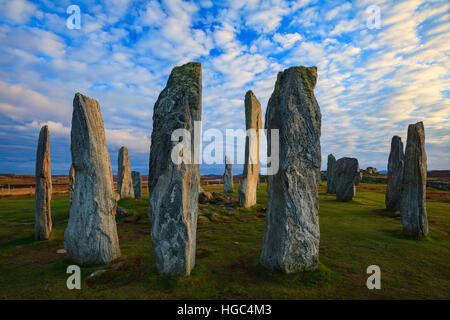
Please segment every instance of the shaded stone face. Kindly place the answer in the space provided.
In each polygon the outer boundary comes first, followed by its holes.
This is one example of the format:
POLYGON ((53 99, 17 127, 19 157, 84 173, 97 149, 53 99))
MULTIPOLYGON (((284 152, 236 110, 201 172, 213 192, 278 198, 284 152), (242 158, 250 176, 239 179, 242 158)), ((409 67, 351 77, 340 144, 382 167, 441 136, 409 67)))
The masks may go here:
POLYGON ((174 275, 189 275, 195 263, 196 234, 198 210, 198 200, 200 177, 199 164, 173 163, 171 157, 172 148, 179 142, 171 142, 171 136, 175 129, 185 129, 191 134, 190 149, 181 150, 181 153, 191 152, 191 159, 194 159, 194 145, 196 141, 194 137, 194 121, 201 121, 202 100, 201 63, 188 63, 179 67, 175 67, 172 71, 165 88, 160 94, 154 107, 153 120, 153 130, 151 139, 149 177, 151 235, 157 269, 161 274, 174 275))
POLYGON ((331 154, 329 156, 328 154, 327 169, 327 193, 336 193, 336 184, 335 180, 334 171, 336 163, 336 161, 335 157, 331 154))
POLYGON ((127 148, 123 146, 120 148, 118 158, 118 166, 117 187, 118 193, 120 196, 120 198, 135 198, 132 179, 131 175, 131 171, 129 154, 127 148))
POLYGON ((225 158, 225 170, 223 178, 224 182, 224 192, 227 193, 233 193, 234 191, 233 184, 233 180, 232 165, 231 160, 227 155, 225 158))
POLYGON ((69 173, 69 180, 68 191, 70 205, 72 203, 73 193, 74 193, 75 181, 75 171, 73 166, 72 164, 69 173))
POLYGON ((409 125, 408 130, 407 142, 405 151, 401 197, 400 210, 403 228, 403 233, 405 236, 418 238, 427 235, 428 231, 428 226, 426 206, 426 190, 427 168, 427 158, 425 150, 425 136, 424 127, 422 122, 409 125))
POLYGON ((351 201, 355 195, 356 191, 355 185, 358 185, 361 179, 361 175, 358 160, 355 158, 351 158, 345 157, 340 159, 336 162, 334 174, 335 178, 336 193, 336 197, 338 201, 351 201))
POLYGON ((139 172, 133 171, 132 172, 131 177, 132 175, 132 180, 134 192, 134 196, 136 199, 141 198, 141 176, 139 172))
POLYGON ((246 130, 252 129, 256 132, 255 136, 246 136, 245 155, 245 161, 242 179, 239 188, 239 201, 242 206, 247 208, 256 204, 256 193, 259 176, 259 155, 260 131, 262 127, 261 110, 261 105, 252 91, 247 91, 245 99, 246 130))
POLYGON ((365 173, 369 174, 373 174, 378 173, 378 169, 373 167, 367 167, 365 171, 365 173))
POLYGON ((271 144, 271 129, 279 129, 279 160, 280 166, 277 174, 268 176, 268 202, 266 222, 266 228, 264 236, 260 261, 263 266, 271 270, 287 273, 299 272, 316 268, 318 263, 319 255, 319 243, 320 235, 318 213, 318 186, 320 179, 321 151, 320 143, 321 125, 321 112, 313 92, 317 77, 317 68, 292 67, 279 74, 266 111, 265 127, 268 131, 267 139, 268 143, 268 156, 270 156, 271 144))
POLYGON ((386 208, 390 210, 394 210, 396 211, 400 210, 400 204, 402 183, 403 173, 403 161, 404 159, 403 144, 399 136, 393 136, 391 143, 391 148, 389 157, 388 162, 388 172, 387 174, 388 178, 385 199, 386 208))
POLYGON ((75 172, 75 186, 67 229, 64 234, 64 245, 67 252, 67 258, 81 266, 97 264, 106 264, 120 256, 120 251, 115 219, 116 211, 116 201, 113 186, 113 178, 110 164, 110 160, 106 145, 104 126, 98 102, 77 92, 74 96, 71 135, 71 146, 72 162, 75 172))
POLYGON ((49 140, 49 133, 48 126, 43 126, 40 131, 37 150, 35 174, 36 178, 35 195, 35 240, 46 240, 50 238, 50 234, 52 230, 51 205, 52 188, 51 167, 49 140))

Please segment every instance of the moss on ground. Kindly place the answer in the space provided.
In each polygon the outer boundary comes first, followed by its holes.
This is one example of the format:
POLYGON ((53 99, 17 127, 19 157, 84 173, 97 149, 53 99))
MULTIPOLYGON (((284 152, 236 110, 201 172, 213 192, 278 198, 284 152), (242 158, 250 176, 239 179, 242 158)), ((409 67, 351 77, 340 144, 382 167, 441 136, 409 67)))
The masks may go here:
MULTIPOLYGON (((430 236, 421 240, 412 240, 401 237, 401 222, 399 218, 384 209, 384 188, 369 190, 370 185, 361 184, 353 202, 344 203, 336 201, 334 195, 325 193, 325 183, 320 186, 320 227, 321 231, 320 264, 316 271, 287 275, 269 272, 258 264, 265 224, 266 206, 266 185, 262 183, 258 195, 258 204, 251 208, 245 209, 228 201, 215 204, 200 205, 200 214, 209 217, 208 222, 198 224, 196 265, 190 277, 164 277, 157 274, 150 239, 150 223, 148 217, 148 193, 144 190, 144 199, 139 200, 127 199, 120 201, 120 205, 136 215, 119 220, 118 227, 122 257, 109 265, 82 268, 82 290, 68 290, 66 286, 68 261, 55 251, 63 247, 63 234, 67 223, 69 204, 66 196, 54 195, 52 199, 53 231, 51 240, 38 242, 34 240, 34 199, 30 197, 16 197, 0 199, 0 299, 449 299, 450 285, 449 258, 450 203, 446 200, 439 201, 429 200, 427 204, 430 228, 430 236), (368 290, 365 284, 367 279, 366 268, 373 263, 381 267, 381 290, 368 290), (108 271, 92 279, 87 276, 100 268, 108 271)), ((221 192, 219 186, 205 186, 206 190, 221 192)), ((233 196, 237 198, 237 187, 233 196)))

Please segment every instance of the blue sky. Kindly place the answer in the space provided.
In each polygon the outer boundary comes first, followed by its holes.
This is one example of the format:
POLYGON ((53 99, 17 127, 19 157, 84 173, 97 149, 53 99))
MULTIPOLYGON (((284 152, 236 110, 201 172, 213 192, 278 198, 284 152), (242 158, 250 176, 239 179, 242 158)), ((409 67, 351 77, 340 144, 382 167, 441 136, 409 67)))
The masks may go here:
MULTIPOLYGON (((46 123, 50 127, 52 174, 66 174, 70 166, 70 129, 73 94, 80 92, 98 100, 101 106, 113 172, 116 172, 118 150, 123 144, 129 148, 132 168, 147 174, 153 106, 173 67, 189 61, 201 61, 203 70, 203 128, 236 129, 244 127, 244 94, 251 88, 260 101, 264 113, 278 72, 293 65, 317 66, 319 74, 315 94, 322 111, 322 168, 326 167, 326 155, 358 157, 362 169, 370 165, 385 170, 392 136, 399 135, 406 142, 407 124, 424 120, 428 169, 450 169, 450 129, 449 124, 450 102, 450 10, 448 1, 321 1, 307 0, 291 1, 277 0, 183 1, 179 0, 149 1, 110 0, 100 1, 58 1, 0 0, 0 173, 33 173, 39 127, 46 123), (66 27, 67 7, 73 4, 79 5, 81 12, 81 30, 70 30, 66 27), (367 8, 372 5, 380 7, 381 27, 369 29, 367 8)), ((202 173, 222 172, 222 166, 202 166, 202 173)))

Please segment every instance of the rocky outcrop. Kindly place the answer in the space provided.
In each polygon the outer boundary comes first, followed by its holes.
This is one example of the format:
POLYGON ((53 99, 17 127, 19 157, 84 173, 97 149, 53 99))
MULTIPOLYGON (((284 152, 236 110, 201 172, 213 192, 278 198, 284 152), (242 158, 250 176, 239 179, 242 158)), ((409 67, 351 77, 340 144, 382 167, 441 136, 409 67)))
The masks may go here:
POLYGON ((73 166, 72 164, 69 173, 69 179, 68 190, 69 202, 71 205, 73 196, 75 185, 75 171, 73 166))
POLYGON ((391 143, 391 148, 389 157, 388 161, 387 186, 385 197, 385 203, 387 209, 396 211, 400 210, 400 204, 402 183, 403 167, 404 152, 403 151, 403 144, 399 136, 393 136, 391 143))
POLYGON ((174 163, 171 158, 172 150, 175 144, 170 138, 175 129, 186 129, 190 134, 190 148, 184 146, 179 152, 180 156, 188 153, 194 160, 194 121, 201 121, 202 100, 201 63, 188 63, 184 65, 173 69, 166 86, 160 94, 154 107, 150 154, 149 178, 151 234, 156 264, 159 273, 169 275, 189 275, 195 263, 196 233, 197 225, 200 172, 198 164, 181 162, 180 164, 174 163))
POLYGON ((331 154, 328 155, 327 168, 327 193, 336 193, 336 187, 335 183, 334 171, 336 163, 336 161, 335 157, 331 154))
POLYGON ((116 213, 116 201, 113 186, 113 179, 110 162, 110 158, 107 150, 104 126, 98 102, 77 92, 74 96, 71 135, 71 147, 72 161, 75 172, 75 186, 67 229, 64 234, 64 245, 67 252, 67 258, 81 266, 97 264, 106 264, 120 256, 120 251, 115 219, 116 213))
POLYGON ((272 150, 271 141, 271 129, 279 129, 279 170, 273 175, 268 175, 268 202, 265 233, 264 235, 260 263, 270 270, 290 273, 313 269, 317 267, 319 258, 319 241, 320 237, 318 213, 318 187, 320 179, 321 153, 320 141, 321 127, 321 113, 313 91, 316 84, 317 74, 317 67, 292 67, 278 74, 274 90, 270 98, 266 113, 265 126, 267 130, 268 156, 272 150))
POLYGON ((335 167, 335 173, 336 197, 338 201, 351 201, 355 195, 356 191, 355 185, 358 185, 361 179, 359 164, 357 158, 351 158, 345 157, 337 160, 335 167))
POLYGON ((134 193, 134 197, 137 199, 141 198, 141 177, 140 173, 136 171, 132 171, 131 176, 132 176, 132 180, 134 193))
POLYGON ((225 170, 223 178, 224 182, 224 192, 227 193, 233 193, 234 191, 233 184, 233 180, 232 165, 231 160, 227 155, 225 158, 225 170))
POLYGON ((125 209, 121 207, 117 206, 116 211, 116 217, 120 219, 121 218, 123 218, 133 216, 133 213, 132 213, 125 209))
POLYGON ((402 217, 403 233, 405 236, 417 238, 427 235, 428 231, 428 225, 426 205, 426 190, 427 168, 427 158, 425 150, 425 136, 424 127, 422 122, 409 125, 408 130, 407 142, 405 151, 400 209, 401 219, 402 217))
POLYGON ((131 173, 130 160, 128 150, 125 146, 120 148, 118 158, 118 166, 117 187, 117 191, 121 198, 133 198, 135 197, 134 193, 133 184, 131 173))
POLYGON ((365 169, 367 170, 364 170, 365 173, 370 174, 374 174, 378 173, 378 169, 373 167, 370 167, 370 166, 365 169))
POLYGON ((245 208, 250 207, 256 204, 256 193, 259 177, 259 155, 260 135, 260 131, 262 127, 261 110, 261 105, 252 91, 248 91, 245 96, 245 107, 246 131, 251 130, 252 132, 246 136, 245 155, 245 161, 242 179, 238 190, 239 194, 239 203, 245 208))
POLYGON ((49 240, 52 229, 51 204, 52 188, 51 166, 49 140, 49 133, 48 126, 46 125, 41 128, 39 136, 36 157, 35 175, 36 179, 35 192, 35 240, 49 240))

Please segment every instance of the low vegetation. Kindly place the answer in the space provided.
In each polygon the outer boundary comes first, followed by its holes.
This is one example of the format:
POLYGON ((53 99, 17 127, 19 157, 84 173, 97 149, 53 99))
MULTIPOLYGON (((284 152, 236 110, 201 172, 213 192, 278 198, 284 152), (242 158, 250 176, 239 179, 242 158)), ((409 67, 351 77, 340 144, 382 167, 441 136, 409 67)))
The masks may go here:
POLYGON ((269 273, 258 263, 265 226, 266 204, 266 184, 262 183, 258 195, 258 205, 246 210, 237 204, 237 185, 234 194, 223 196, 220 185, 203 186, 207 190, 217 194, 215 203, 199 204, 200 217, 198 228, 196 265, 190 277, 167 277, 158 275, 154 262, 150 237, 148 194, 144 189, 144 200, 125 199, 120 201, 120 205, 135 215, 117 221, 122 257, 109 265, 82 268, 82 290, 68 290, 66 286, 68 261, 57 250, 63 248, 63 234, 67 224, 69 203, 66 195, 54 195, 52 201, 53 231, 51 240, 39 242, 34 240, 34 198, 29 196, 0 198, 0 299, 450 299, 450 238, 450 192, 429 190, 427 206, 430 228, 429 236, 421 241, 402 238, 400 218, 384 209, 384 184, 361 184, 353 201, 346 203, 337 202, 334 195, 326 193, 324 183, 320 188, 320 220, 321 238, 319 267, 315 271, 289 275, 269 273), (368 290, 366 286, 366 267, 377 264, 381 269, 381 290, 368 290), (100 275, 89 277, 91 273, 101 269, 107 270, 100 275))

